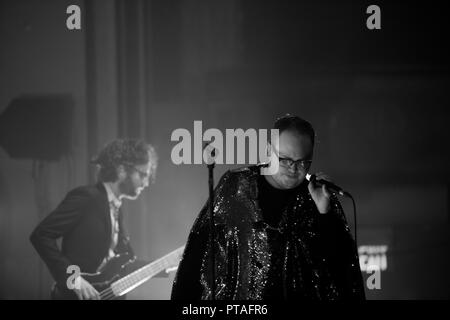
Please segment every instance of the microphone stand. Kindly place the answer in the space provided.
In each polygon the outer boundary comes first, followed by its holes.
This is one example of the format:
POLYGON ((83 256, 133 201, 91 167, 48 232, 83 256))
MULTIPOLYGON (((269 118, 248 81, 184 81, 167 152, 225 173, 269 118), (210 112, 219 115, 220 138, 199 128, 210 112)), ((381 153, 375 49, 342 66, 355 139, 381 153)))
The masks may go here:
MULTIPOLYGON (((215 161, 211 158, 211 163, 207 165, 208 169, 208 174, 209 196, 209 206, 208 206, 210 221, 210 232, 211 254, 211 280, 212 278, 211 284, 211 288, 212 294, 211 299, 215 301, 215 247, 214 243, 215 239, 214 213, 213 211, 214 203, 214 173, 215 161)), ((214 158, 214 149, 212 154, 214 158)))

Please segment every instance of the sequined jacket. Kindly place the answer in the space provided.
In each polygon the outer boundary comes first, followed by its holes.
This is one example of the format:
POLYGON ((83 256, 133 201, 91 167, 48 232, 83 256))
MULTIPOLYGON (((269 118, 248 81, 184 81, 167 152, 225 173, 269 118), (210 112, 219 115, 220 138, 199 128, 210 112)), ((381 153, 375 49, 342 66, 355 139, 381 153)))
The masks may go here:
MULTIPOLYGON (((268 246, 267 225, 263 220, 261 210, 258 203, 258 168, 254 166, 226 172, 222 177, 215 190, 214 207, 215 237, 212 243, 209 237, 209 222, 208 201, 199 214, 190 232, 184 253, 176 275, 172 290, 172 299, 211 299, 211 245, 215 245, 215 299, 264 300, 265 287, 270 281, 271 253, 268 246)), ((283 212, 278 231, 284 236, 282 259, 282 277, 283 295, 279 298, 290 299, 332 300, 347 299, 364 299, 364 288, 355 245, 344 216, 342 208, 335 196, 331 197, 331 210, 326 214, 319 213, 304 183, 295 197, 283 212)))

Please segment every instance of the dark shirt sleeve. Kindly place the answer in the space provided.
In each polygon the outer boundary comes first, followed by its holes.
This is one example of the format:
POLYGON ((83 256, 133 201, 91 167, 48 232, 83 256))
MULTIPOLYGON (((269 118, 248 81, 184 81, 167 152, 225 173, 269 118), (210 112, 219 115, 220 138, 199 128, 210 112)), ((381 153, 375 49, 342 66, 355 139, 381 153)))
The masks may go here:
POLYGON ((336 249, 340 248, 342 244, 341 244, 343 233, 345 226, 336 215, 334 212, 329 212, 325 214, 319 214, 318 218, 319 244, 322 251, 328 255, 332 255, 333 256, 337 255, 336 249))
POLYGON ((331 210, 325 214, 319 214, 318 221, 318 238, 317 247, 320 257, 326 261, 332 277, 340 292, 342 297, 346 299, 365 299, 364 290, 357 252, 356 245, 347 225, 342 208, 339 203, 334 203, 331 210))
POLYGON ((30 240, 34 247, 49 269, 54 279, 59 283, 64 283, 69 275, 66 272, 68 267, 72 263, 62 253, 57 243, 57 239, 62 237, 72 229, 76 225, 83 213, 91 198, 88 193, 81 188, 70 191, 63 201, 59 204, 57 208, 53 211, 35 228, 30 237, 30 240))
MULTIPOLYGON (((171 295, 171 300, 201 300, 203 289, 200 282, 202 261, 208 240, 209 233, 206 225, 202 225, 198 218, 190 233, 183 255, 182 259, 179 264, 171 295)), ((206 210, 206 204, 200 215, 206 210)))
POLYGON ((332 266, 332 270, 337 271, 342 265, 346 263, 346 259, 348 258, 349 242, 348 236, 345 233, 345 226, 342 221, 338 218, 334 212, 329 212, 325 214, 319 214, 318 219, 318 232, 319 236, 317 240, 317 248, 320 258, 325 258, 332 266))

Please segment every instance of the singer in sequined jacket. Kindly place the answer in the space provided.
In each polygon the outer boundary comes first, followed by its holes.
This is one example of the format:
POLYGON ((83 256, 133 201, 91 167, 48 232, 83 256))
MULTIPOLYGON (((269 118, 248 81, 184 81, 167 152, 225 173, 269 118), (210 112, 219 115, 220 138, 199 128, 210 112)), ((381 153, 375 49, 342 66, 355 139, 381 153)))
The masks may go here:
POLYGON ((306 180, 298 187, 292 199, 284 211, 277 231, 283 239, 282 248, 278 253, 282 266, 277 275, 271 271, 274 252, 269 251, 268 234, 271 228, 263 221, 258 199, 258 184, 259 168, 255 166, 227 172, 223 175, 215 191, 214 211, 215 219, 215 238, 212 244, 209 239, 209 226, 208 203, 202 209, 191 230, 183 257, 174 282, 171 299, 211 299, 211 245, 215 245, 215 299, 257 300, 266 298, 265 291, 276 280, 282 294, 277 298, 284 299, 334 300, 361 300, 365 298, 363 283, 354 241, 351 235, 341 206, 335 196, 331 196, 331 210, 325 214, 319 213, 308 191, 306 180))

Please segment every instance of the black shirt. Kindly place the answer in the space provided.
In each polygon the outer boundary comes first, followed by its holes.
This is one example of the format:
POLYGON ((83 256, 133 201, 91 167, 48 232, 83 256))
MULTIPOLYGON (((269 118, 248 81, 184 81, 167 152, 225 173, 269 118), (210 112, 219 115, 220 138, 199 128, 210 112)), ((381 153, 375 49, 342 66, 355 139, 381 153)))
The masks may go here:
POLYGON ((269 184, 264 175, 258 176, 258 198, 259 206, 262 212, 263 220, 266 224, 266 229, 268 240, 269 249, 271 256, 271 268, 268 275, 267 283, 265 289, 264 299, 284 299, 284 266, 283 266, 285 254, 284 250, 286 240, 285 236, 279 228, 285 215, 285 211, 288 205, 299 191, 302 185, 292 189, 278 189, 269 184))

